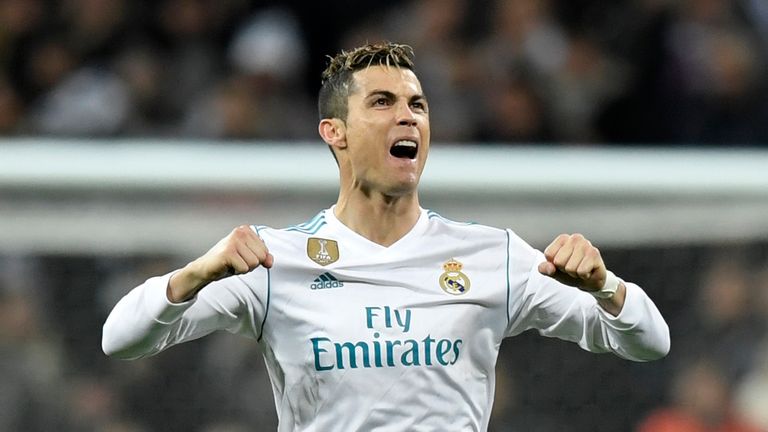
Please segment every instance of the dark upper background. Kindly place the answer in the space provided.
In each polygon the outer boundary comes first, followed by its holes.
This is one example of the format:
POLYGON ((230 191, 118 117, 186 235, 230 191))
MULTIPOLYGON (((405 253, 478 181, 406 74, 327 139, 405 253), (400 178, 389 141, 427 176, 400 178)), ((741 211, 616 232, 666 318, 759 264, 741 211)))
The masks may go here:
POLYGON ((418 71, 432 104, 433 139, 440 142, 609 144, 764 145, 768 140, 768 94, 764 77, 768 50, 768 5, 762 0, 475 0, 305 1, 185 0, 1 0, 0 5, 0 135, 34 135, 81 137, 168 137, 242 139, 316 139, 315 97, 327 55, 369 41, 386 39, 411 44, 416 50, 418 71))

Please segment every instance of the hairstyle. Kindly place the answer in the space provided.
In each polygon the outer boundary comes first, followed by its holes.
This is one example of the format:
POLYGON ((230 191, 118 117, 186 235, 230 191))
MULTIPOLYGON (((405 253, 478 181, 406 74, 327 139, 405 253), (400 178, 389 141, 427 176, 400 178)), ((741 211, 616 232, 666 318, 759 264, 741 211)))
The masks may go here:
POLYGON ((407 45, 388 42, 381 43, 367 44, 349 51, 342 51, 334 57, 330 57, 330 62, 322 75, 321 88, 319 92, 318 107, 320 119, 337 118, 346 121, 348 113, 348 98, 352 90, 354 72, 376 65, 384 65, 414 70, 413 56, 414 57, 413 49, 407 45))

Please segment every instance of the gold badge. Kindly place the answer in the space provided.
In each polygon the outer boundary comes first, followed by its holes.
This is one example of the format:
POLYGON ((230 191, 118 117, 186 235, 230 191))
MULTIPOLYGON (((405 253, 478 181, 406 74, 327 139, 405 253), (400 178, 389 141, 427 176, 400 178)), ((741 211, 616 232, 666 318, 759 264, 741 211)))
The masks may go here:
POLYGON ((337 242, 333 240, 318 238, 309 238, 307 242, 307 253, 309 258, 320 265, 323 266, 336 262, 339 258, 339 251, 337 242))
POLYGON ((439 276, 439 283, 442 289, 447 293, 454 295, 459 295, 464 294, 469 291, 471 283, 467 275, 461 272, 463 265, 458 261, 452 258, 443 265, 444 272, 439 276))

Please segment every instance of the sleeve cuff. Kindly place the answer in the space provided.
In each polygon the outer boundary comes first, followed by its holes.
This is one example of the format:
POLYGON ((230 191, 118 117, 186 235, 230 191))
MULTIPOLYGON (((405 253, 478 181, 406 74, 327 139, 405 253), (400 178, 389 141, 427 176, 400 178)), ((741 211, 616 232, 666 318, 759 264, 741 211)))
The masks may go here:
POLYGON ((166 324, 170 324, 178 320, 187 309, 193 305, 197 297, 194 297, 184 302, 178 303, 171 302, 167 297, 167 289, 171 276, 176 272, 171 272, 165 275, 148 279, 145 283, 144 295, 142 301, 145 310, 148 315, 158 323, 166 324))

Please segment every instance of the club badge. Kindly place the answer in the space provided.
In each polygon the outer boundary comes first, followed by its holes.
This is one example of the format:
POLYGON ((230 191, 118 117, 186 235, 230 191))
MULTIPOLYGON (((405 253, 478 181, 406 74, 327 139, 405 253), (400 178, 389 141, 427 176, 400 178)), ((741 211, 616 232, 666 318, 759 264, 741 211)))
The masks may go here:
POLYGON ((444 272, 439 276, 439 283, 441 287, 447 294, 458 295, 464 294, 469 291, 471 283, 467 275, 462 272, 463 264, 452 258, 443 265, 444 272))
POLYGON ((309 258, 321 266, 325 266, 335 262, 339 259, 339 251, 337 242, 333 240, 312 237, 307 240, 307 254, 309 258))

